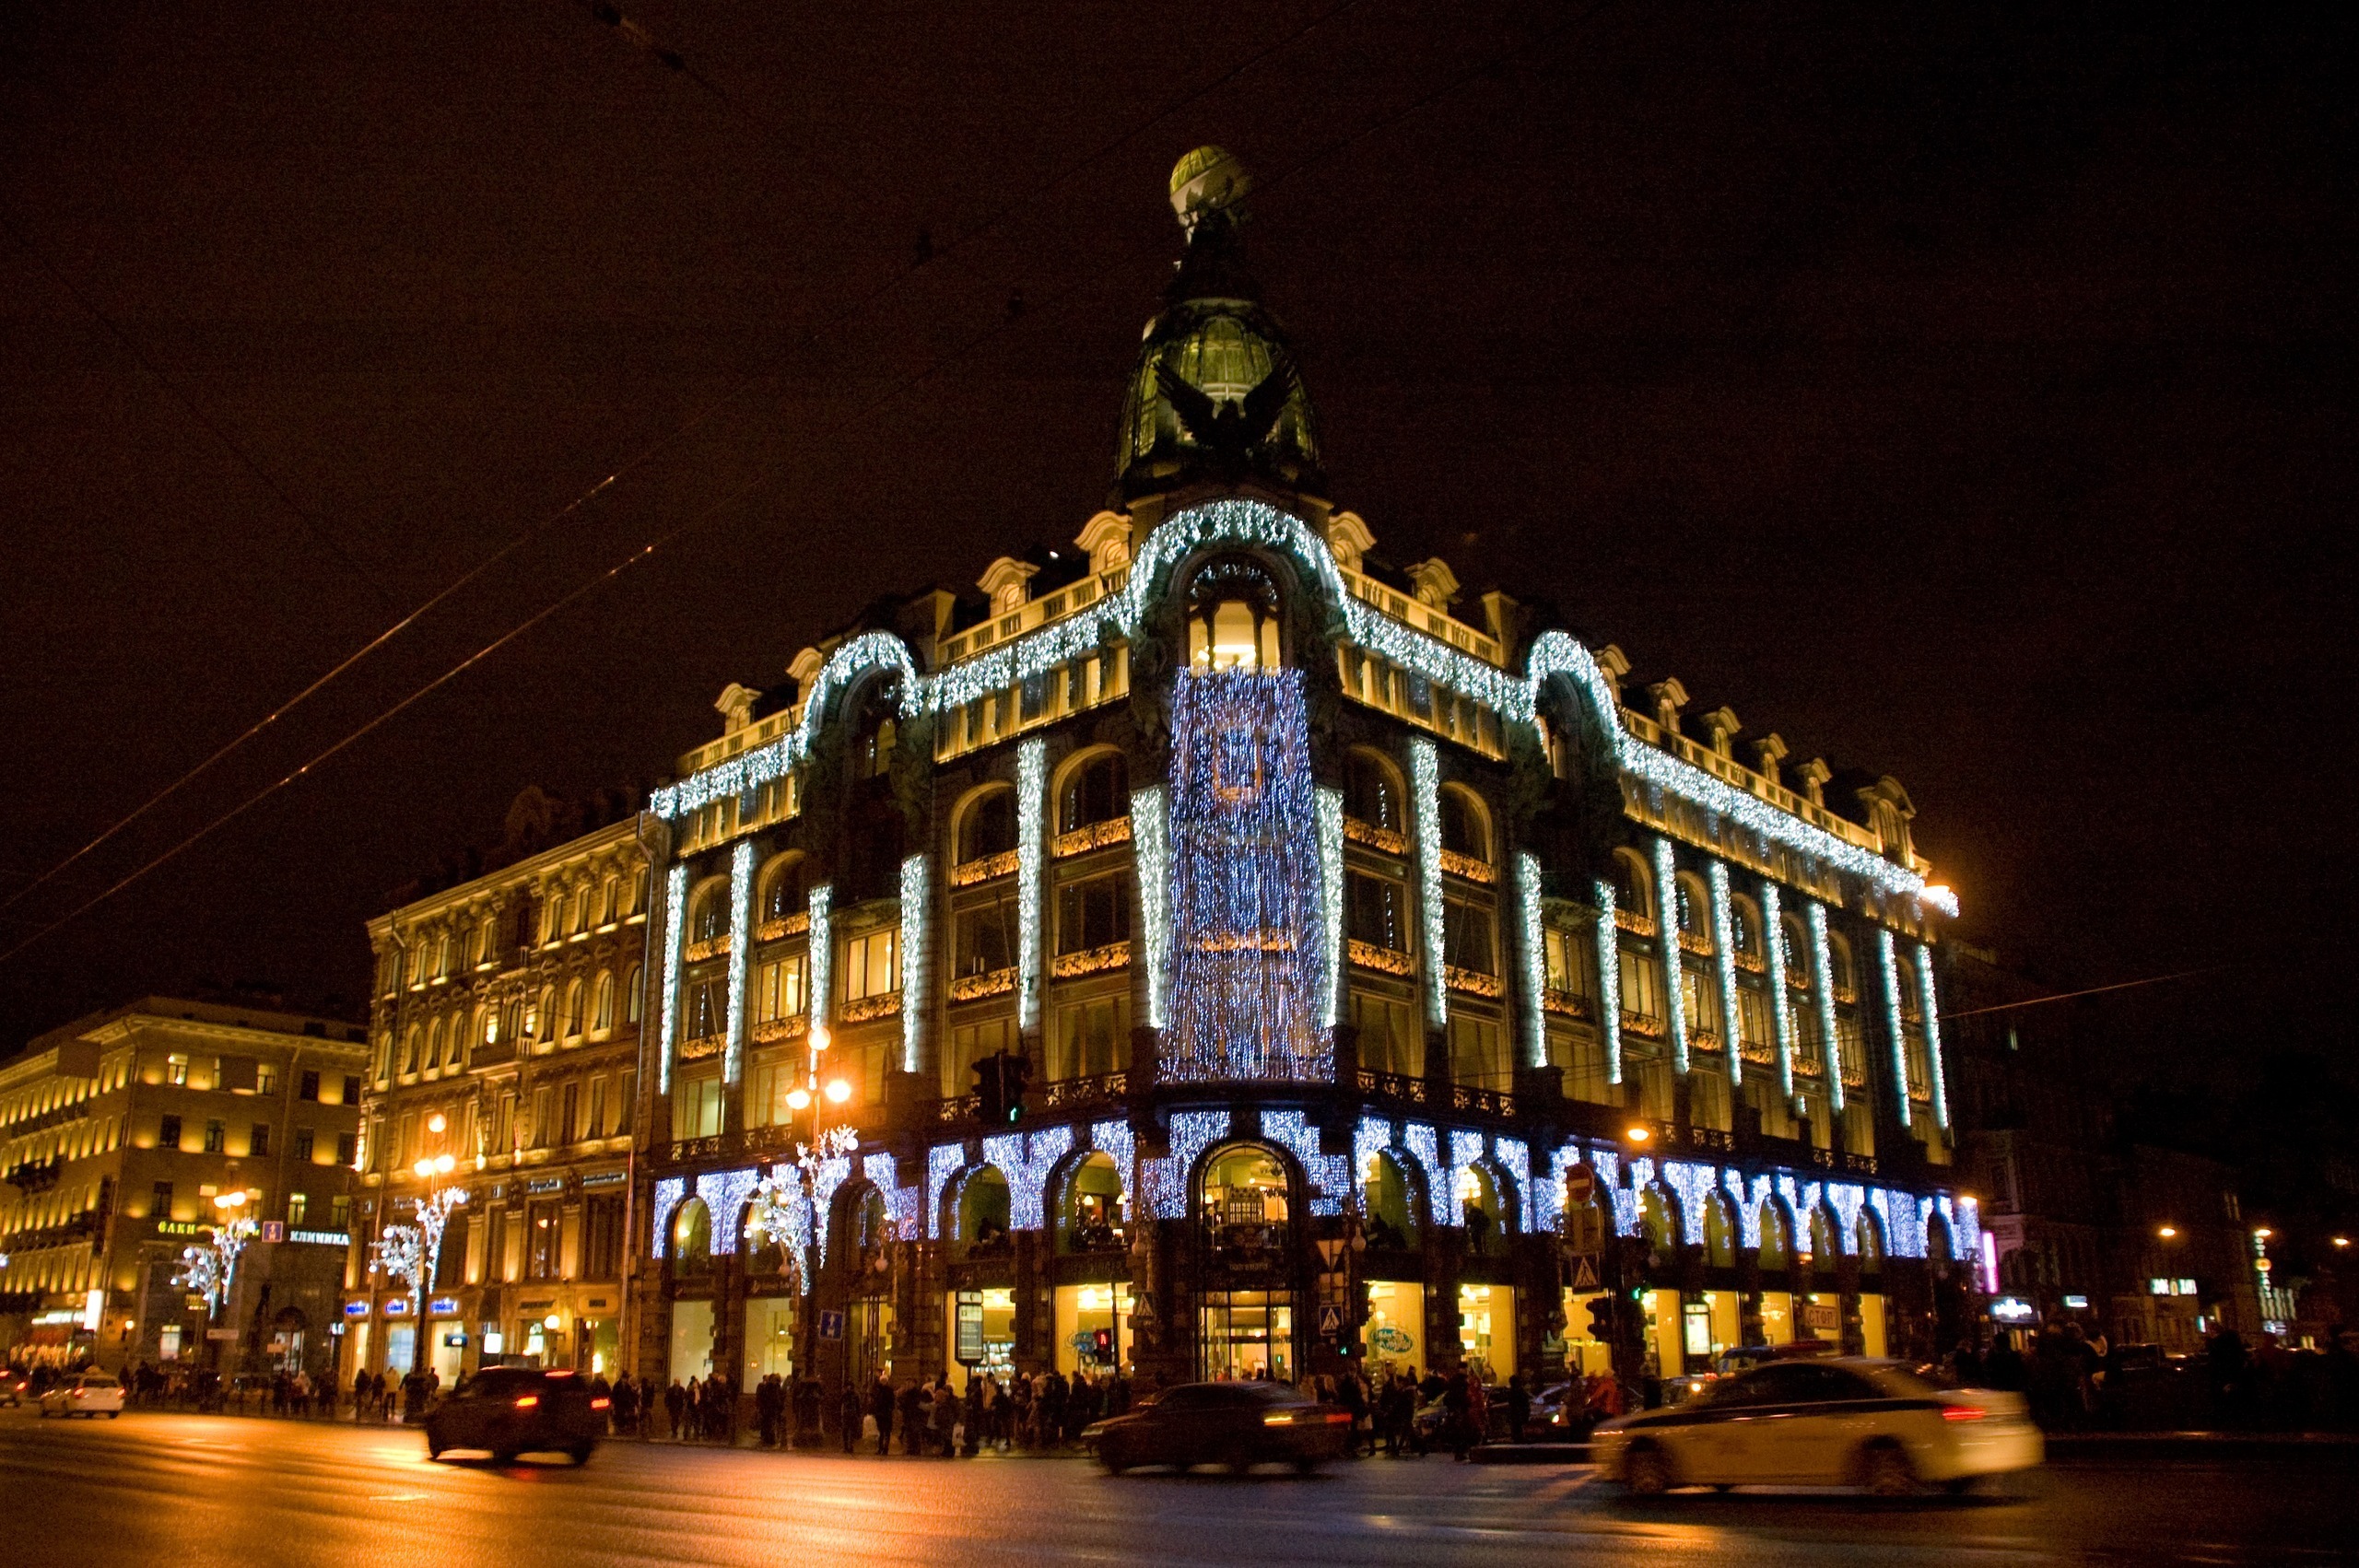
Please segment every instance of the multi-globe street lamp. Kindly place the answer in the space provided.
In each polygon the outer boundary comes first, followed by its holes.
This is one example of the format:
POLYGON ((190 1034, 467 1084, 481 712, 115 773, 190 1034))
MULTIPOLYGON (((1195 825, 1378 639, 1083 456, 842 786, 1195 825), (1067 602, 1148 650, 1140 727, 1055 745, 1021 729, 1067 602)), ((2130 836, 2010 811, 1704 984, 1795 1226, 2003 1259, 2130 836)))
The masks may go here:
POLYGON ((851 1085, 839 1075, 821 1083, 820 1064, 832 1040, 826 1025, 815 1023, 809 1031, 805 1082, 788 1093, 785 1103, 797 1118, 807 1110, 811 1118, 811 1141, 795 1145, 796 1176, 787 1179, 774 1168, 756 1188, 751 1200, 753 1224, 792 1258, 796 1274, 798 1365, 807 1369, 816 1357, 816 1284, 819 1178, 827 1161, 848 1157, 858 1142, 857 1130, 848 1123, 826 1126, 827 1106, 846 1105, 851 1094, 851 1085), (798 1205, 803 1223, 797 1224, 798 1205))
MULTIPOLYGON (((439 1272, 439 1263, 445 1230, 451 1214, 469 1199, 464 1187, 440 1185, 456 1170, 455 1157, 447 1152, 437 1155, 421 1155, 410 1168, 425 1187, 417 1202, 416 1223, 399 1223, 382 1225, 380 1239, 372 1244, 369 1271, 387 1273, 404 1283, 411 1297, 417 1330, 409 1371, 420 1371, 431 1342, 430 1293, 439 1272)), ((438 1137, 447 1129, 447 1119, 438 1111, 428 1119, 427 1130, 438 1137)))

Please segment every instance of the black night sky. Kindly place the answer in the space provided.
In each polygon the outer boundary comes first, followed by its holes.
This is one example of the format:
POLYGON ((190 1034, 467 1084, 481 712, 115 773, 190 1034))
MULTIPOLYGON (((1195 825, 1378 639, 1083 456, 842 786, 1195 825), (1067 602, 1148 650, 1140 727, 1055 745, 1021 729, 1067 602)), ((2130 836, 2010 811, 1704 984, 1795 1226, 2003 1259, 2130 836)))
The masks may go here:
POLYGON ((1964 899, 1964 930, 2061 987, 2236 965, 2115 999, 2103 1014, 2126 1066, 2187 1087, 2288 1048, 2347 1053, 2353 860, 2349 832, 2353 453, 2353 24, 2242 6, 1262 4, 626 7, 685 70, 570 0, 396 7, 16 4, 0 14, 0 732, 8 742, 0 947, 19 942, 650 539, 698 524, 133 885, 0 964, 0 1044, 147 989, 258 977, 310 1002, 365 989, 364 919, 449 850, 493 839, 517 790, 645 786, 719 727, 710 702, 733 679, 758 686, 880 592, 971 581, 994 555, 1068 540, 1106 498, 1121 382, 1179 241, 1162 181, 1189 146, 1218 141, 1257 172, 1251 259, 1301 350, 1335 488, 1399 565, 1440 553, 1467 584, 1552 602, 1578 632, 1811 757, 1899 777, 1917 802, 1919 843, 1964 899), (540 532, 380 653, 140 824, 42 887, 24 884, 434 591, 533 528, 540 532))

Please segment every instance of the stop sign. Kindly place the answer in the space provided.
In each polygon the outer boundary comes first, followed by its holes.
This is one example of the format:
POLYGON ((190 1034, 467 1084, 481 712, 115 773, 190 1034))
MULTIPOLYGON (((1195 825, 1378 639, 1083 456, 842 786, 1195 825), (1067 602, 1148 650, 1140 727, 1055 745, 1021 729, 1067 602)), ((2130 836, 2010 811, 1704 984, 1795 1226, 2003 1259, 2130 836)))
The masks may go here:
POLYGON ((1588 1203, 1595 1192, 1595 1179, 1593 1171, 1585 1164, 1577 1164, 1568 1169, 1565 1178, 1566 1195, 1568 1204, 1577 1207, 1588 1203))

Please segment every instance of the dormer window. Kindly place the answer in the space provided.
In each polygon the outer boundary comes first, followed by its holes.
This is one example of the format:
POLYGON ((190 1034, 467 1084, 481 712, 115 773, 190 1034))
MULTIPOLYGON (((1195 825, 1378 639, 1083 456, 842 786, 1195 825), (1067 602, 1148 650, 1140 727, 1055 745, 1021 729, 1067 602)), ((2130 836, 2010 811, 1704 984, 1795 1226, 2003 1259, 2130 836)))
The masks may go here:
POLYGON ((1191 586, 1189 603, 1189 638, 1191 666, 1196 673, 1272 671, 1280 667, 1279 594, 1275 581, 1261 565, 1239 556, 1214 560, 1198 571, 1191 586))

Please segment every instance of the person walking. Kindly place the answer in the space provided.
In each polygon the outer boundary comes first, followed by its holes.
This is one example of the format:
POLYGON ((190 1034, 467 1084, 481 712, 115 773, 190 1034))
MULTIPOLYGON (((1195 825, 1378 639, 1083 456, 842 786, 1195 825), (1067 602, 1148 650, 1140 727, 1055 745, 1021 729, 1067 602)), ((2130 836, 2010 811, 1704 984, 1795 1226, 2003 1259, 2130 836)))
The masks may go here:
POLYGON ((868 1414, 874 1418, 877 1428, 877 1455, 881 1457, 889 1455, 896 1404, 896 1395, 888 1377, 881 1370, 876 1375, 870 1388, 868 1414))
POLYGON ((1443 1422, 1446 1440, 1458 1462, 1467 1462, 1474 1439, 1474 1386, 1462 1367, 1452 1372, 1445 1381, 1441 1398, 1444 1413, 1443 1422))
POLYGON ((987 1380, 981 1374, 969 1372, 962 1403, 963 1443, 961 1446, 964 1457, 976 1457, 985 1437, 986 1407, 984 1401, 987 1380))
POLYGON ((842 1450, 847 1455, 855 1454, 862 1429, 864 1408, 860 1390, 851 1380, 847 1378, 839 1403, 839 1414, 842 1450))
POLYGON ((1506 1415, 1512 1441, 1519 1445, 1525 1442, 1532 1407, 1531 1396, 1522 1373, 1510 1375, 1506 1392, 1506 1415))
POLYGON ((687 1391, 676 1376, 665 1389, 663 1398, 667 1418, 667 1429, 673 1442, 684 1441, 683 1417, 687 1406, 687 1391))

